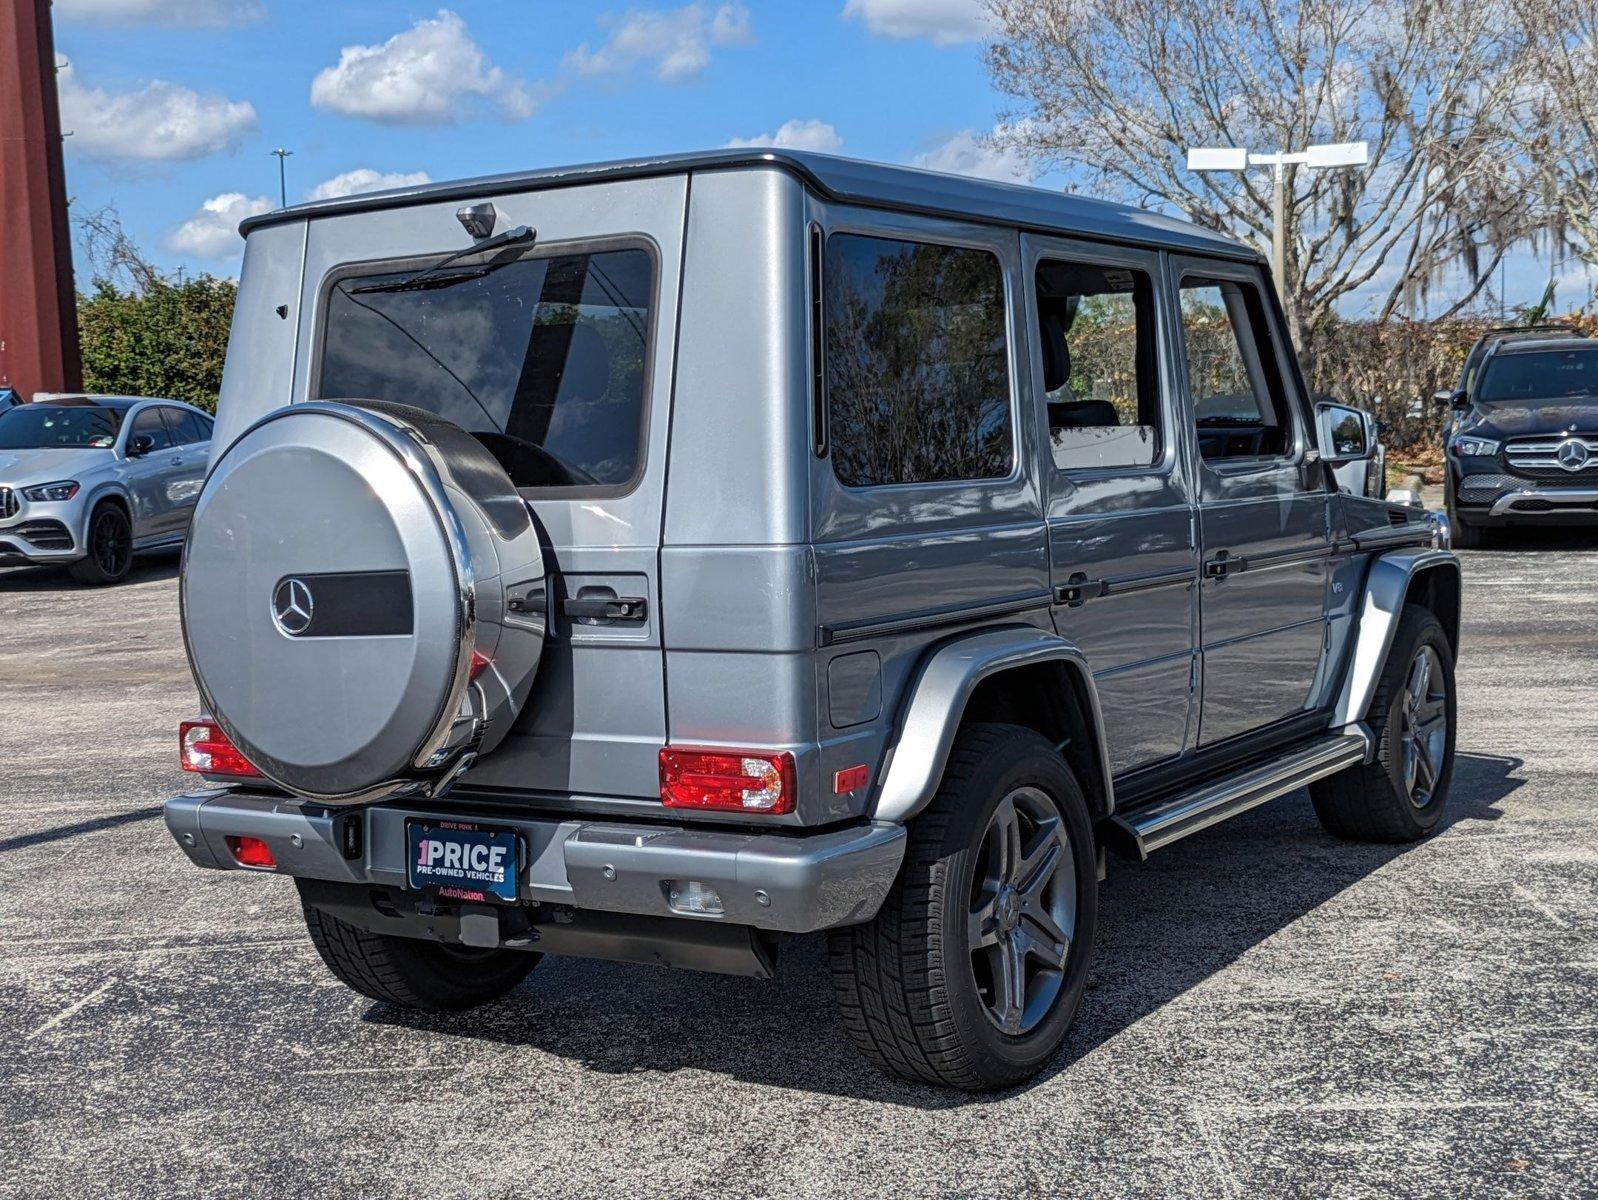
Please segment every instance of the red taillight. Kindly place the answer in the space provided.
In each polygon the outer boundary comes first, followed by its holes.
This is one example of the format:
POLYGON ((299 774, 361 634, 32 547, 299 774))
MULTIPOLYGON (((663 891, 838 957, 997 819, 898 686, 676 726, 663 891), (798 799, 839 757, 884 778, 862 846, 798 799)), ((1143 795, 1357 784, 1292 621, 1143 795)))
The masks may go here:
POLYGON ((659 759, 661 800, 664 806, 768 814, 791 813, 795 807, 795 767, 793 754, 735 750, 687 749, 667 746, 660 751, 659 759))
POLYGON ((206 774, 257 777, 259 773, 230 742, 219 726, 208 720, 183 721, 180 726, 181 765, 183 770, 206 774))
POLYGON ((227 835, 225 840, 230 852, 238 864, 245 867, 261 869, 276 869, 277 863, 266 841, 256 837, 227 835))

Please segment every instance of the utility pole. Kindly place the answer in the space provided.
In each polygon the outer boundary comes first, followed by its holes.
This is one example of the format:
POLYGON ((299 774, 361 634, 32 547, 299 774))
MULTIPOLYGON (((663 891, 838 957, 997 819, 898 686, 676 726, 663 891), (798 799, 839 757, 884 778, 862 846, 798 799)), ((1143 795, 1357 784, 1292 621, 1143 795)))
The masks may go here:
POLYGON ((278 158, 280 174, 280 207, 287 208, 286 193, 286 172, 285 163, 287 157, 292 156, 293 152, 281 147, 271 151, 270 154, 278 158))
POLYGON ((49 0, 8 0, 0 5, 0 281, 0 388, 12 388, 25 399, 36 391, 74 391, 82 389, 81 364, 56 79, 57 61, 54 47, 49 0))

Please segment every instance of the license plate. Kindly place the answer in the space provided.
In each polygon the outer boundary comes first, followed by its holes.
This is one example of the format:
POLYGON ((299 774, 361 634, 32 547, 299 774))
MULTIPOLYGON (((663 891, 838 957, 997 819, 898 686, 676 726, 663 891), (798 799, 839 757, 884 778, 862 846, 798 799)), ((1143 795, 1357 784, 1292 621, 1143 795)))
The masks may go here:
POLYGON ((520 863, 520 837, 515 830, 460 822, 410 819, 406 823, 408 847, 408 884, 413 890, 434 889, 443 898, 513 903, 517 900, 520 863))

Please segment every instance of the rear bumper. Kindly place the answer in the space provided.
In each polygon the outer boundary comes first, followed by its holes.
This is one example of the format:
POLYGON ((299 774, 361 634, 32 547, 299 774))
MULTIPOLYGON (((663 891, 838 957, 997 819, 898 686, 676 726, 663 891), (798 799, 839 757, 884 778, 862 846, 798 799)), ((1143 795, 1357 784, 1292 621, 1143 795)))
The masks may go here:
POLYGON ((352 810, 329 810, 277 797, 223 789, 176 795, 164 805, 165 824, 192 861, 206 868, 239 869, 224 839, 229 836, 261 837, 271 848, 281 874, 323 881, 403 888, 407 885, 405 818, 474 819, 520 831, 528 852, 522 882, 526 900, 585 910, 748 926, 764 930, 801 933, 870 920, 894 881, 904 852, 906 833, 901 825, 875 823, 815 834, 749 833, 603 821, 567 820, 434 811, 392 804, 352 810), (717 917, 676 912, 668 902, 673 882, 710 884, 722 898, 725 912, 717 917), (353 834, 345 822, 359 823, 353 834))

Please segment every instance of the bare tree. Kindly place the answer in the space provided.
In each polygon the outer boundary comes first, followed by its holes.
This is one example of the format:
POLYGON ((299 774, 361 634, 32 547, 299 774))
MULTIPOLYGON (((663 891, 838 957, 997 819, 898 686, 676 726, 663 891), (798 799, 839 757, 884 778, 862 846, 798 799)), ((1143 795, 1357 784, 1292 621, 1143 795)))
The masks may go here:
POLYGON ((1598 262, 1598 0, 1515 0, 1516 20, 1526 39, 1525 67, 1517 99, 1517 121, 1524 164, 1554 232, 1571 242, 1587 262, 1598 262))
POLYGON ((1372 154, 1369 168, 1322 171, 1289 168, 1285 278, 1277 282, 1295 335, 1313 363, 1317 341, 1341 301, 1361 290, 1374 291, 1376 316, 1402 314, 1451 268, 1462 268, 1467 282, 1437 318, 1457 312, 1475 299, 1508 247, 1525 236, 1533 218, 1510 168, 1516 149, 1506 127, 1522 49, 1511 0, 1303 0, 1290 6, 1260 0, 990 0, 999 32, 986 57, 996 85, 1018 102, 995 138, 1065 172, 1076 185, 1134 203, 1172 206, 1200 223, 1270 246, 1272 185, 1265 172, 1192 174, 1184 168, 1187 147, 1238 146, 1260 151, 1297 150, 1310 143, 1366 140, 1372 154))
POLYGON ((158 283, 166 281, 166 276, 146 258, 143 252, 125 231, 118 211, 110 204, 75 218, 94 279, 129 288, 137 294, 146 294, 158 283))

